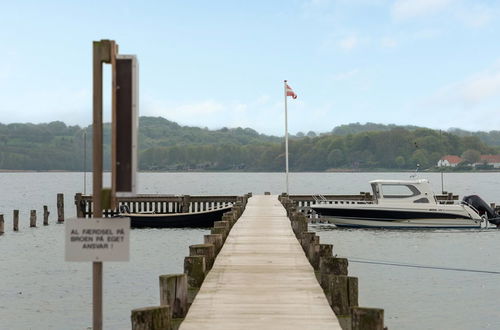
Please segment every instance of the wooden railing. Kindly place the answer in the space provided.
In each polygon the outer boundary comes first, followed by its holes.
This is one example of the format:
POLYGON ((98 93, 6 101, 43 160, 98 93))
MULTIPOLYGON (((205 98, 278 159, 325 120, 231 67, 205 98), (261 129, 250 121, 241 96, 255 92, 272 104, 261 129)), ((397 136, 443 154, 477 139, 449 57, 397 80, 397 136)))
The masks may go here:
MULTIPOLYGON (((202 196, 180 195, 149 195, 144 194, 127 197, 117 197, 118 209, 109 209, 103 210, 103 217, 110 217, 116 215, 120 206, 126 205, 130 212, 149 212, 165 214, 172 213, 184 213, 206 211, 215 208, 231 205, 248 196, 202 196)), ((92 195, 83 195, 78 192, 75 196, 75 204, 78 217, 91 217, 93 208, 92 195)))

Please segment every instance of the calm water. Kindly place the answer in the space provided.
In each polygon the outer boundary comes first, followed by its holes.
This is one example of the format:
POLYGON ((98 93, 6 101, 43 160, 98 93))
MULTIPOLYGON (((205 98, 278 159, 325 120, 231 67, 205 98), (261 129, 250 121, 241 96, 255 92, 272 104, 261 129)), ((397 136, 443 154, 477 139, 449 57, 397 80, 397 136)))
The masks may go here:
MULTIPOLYGON (((496 304, 500 293, 500 275, 359 263, 355 261, 403 263, 412 265, 433 266, 494 271, 500 271, 500 260, 496 254, 500 231, 397 231, 339 230, 317 225, 313 228, 319 232, 323 243, 333 243, 336 254, 351 258, 349 272, 360 279, 360 305, 384 308, 386 324, 391 329, 500 329, 500 319, 496 304)), ((87 329, 91 324, 91 263, 64 263, 64 226, 54 224, 56 193, 64 192, 66 216, 74 216, 73 198, 74 193, 83 191, 83 173, 0 173, 0 213, 6 214, 6 233, 0 239, 0 329, 87 329), (29 209, 37 209, 40 213, 44 204, 52 211, 50 227, 28 228, 29 209), (21 227, 18 233, 11 232, 12 209, 21 209, 21 227)), ((183 257, 188 254, 188 245, 202 242, 206 229, 164 229, 160 230, 133 230, 131 234, 131 261, 126 263, 104 263, 104 328, 109 329, 130 329, 130 309, 159 304, 158 275, 183 271, 183 257)), ((277 173, 140 173, 139 178, 139 193, 205 194, 242 194, 248 192, 259 194, 267 191, 278 193, 284 191, 284 175, 277 173)), ((290 193, 357 193, 368 190, 368 180, 380 178, 409 178, 408 173, 292 173, 290 177, 290 193)), ((500 173, 454 174, 445 174, 444 189, 462 195, 476 193, 489 202, 500 202, 499 188, 500 173)), ((439 173, 421 173, 418 177, 430 179, 436 191, 441 191, 441 178, 439 173)))

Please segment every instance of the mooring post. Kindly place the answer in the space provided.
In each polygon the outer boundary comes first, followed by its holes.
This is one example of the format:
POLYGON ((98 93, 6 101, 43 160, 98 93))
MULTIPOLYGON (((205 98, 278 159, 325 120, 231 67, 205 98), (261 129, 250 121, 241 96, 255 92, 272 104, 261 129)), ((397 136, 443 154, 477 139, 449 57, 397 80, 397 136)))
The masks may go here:
POLYGON ((30 213, 30 227, 36 227, 36 210, 31 210, 30 213))
POLYGON ((351 329, 352 322, 351 307, 358 307, 358 278, 341 275, 333 275, 331 278, 328 300, 332 309, 337 317, 342 328, 343 329, 351 329))
POLYGON ((331 277, 329 293, 332 298, 328 299, 331 304, 332 309, 337 316, 349 315, 350 311, 348 296, 348 281, 347 276, 341 275, 332 275, 331 277))
POLYGON ((189 213, 190 201, 190 197, 189 195, 185 195, 182 197, 181 208, 181 213, 189 213))
POLYGON ((131 311, 131 316, 132 330, 172 330, 171 307, 167 305, 158 306, 135 309, 131 311))
POLYGON ((13 229, 14 231, 18 231, 19 229, 19 210, 13 210, 13 229))
POLYGON ((384 330, 384 310, 375 308, 353 307, 351 309, 351 318, 352 316, 351 325, 351 330, 384 330))
POLYGON ((214 262, 215 256, 215 248, 213 244, 198 244, 194 245, 189 245, 190 256, 205 256, 206 271, 208 272, 212 267, 214 262))
POLYGON ((215 250, 215 254, 217 255, 221 249, 223 244, 223 236, 220 234, 211 234, 207 235, 204 235, 204 244, 210 244, 214 245, 215 250))
POLYGON ((187 274, 169 274, 167 275, 159 275, 160 299, 160 305, 169 305, 171 308, 172 315, 171 313, 172 318, 182 318, 186 316, 187 310, 187 274))
POLYGON ((76 207, 77 215, 78 218, 82 218, 85 216, 84 211, 85 203, 82 199, 82 193, 76 193, 75 196, 75 203, 76 207))
POLYGON ((220 234, 222 237, 223 243, 224 243, 228 235, 229 231, 224 227, 215 227, 211 228, 211 234, 220 234))
POLYGON ((43 207, 44 212, 43 210, 43 225, 48 225, 49 223, 49 216, 50 212, 48 211, 48 207, 49 206, 45 205, 43 207))
POLYGON ((206 269, 205 257, 200 255, 195 256, 191 256, 185 257, 184 262, 184 272, 187 276, 187 281, 189 286, 192 287, 199 288, 203 282, 205 277, 206 269))
POLYGON ((0 235, 3 235, 4 233, 4 215, 2 214, 0 214, 0 235))
POLYGON ((57 196, 57 204, 58 222, 60 223, 64 222, 64 196, 62 193, 58 193, 57 196))
POLYGON ((331 304, 330 289, 330 285, 331 279, 333 275, 347 275, 348 271, 348 260, 345 258, 338 258, 331 256, 325 257, 320 257, 319 261, 320 285, 324 290, 329 301, 331 304))

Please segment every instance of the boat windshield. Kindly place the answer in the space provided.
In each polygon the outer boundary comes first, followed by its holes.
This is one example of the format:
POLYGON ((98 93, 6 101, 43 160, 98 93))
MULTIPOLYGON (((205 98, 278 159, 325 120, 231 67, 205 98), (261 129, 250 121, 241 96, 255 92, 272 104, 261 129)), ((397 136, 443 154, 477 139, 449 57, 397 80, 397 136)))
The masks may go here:
POLYGON ((417 196, 421 194, 421 193, 415 186, 407 184, 401 185, 403 184, 382 184, 381 186, 382 194, 383 198, 407 198, 417 196))

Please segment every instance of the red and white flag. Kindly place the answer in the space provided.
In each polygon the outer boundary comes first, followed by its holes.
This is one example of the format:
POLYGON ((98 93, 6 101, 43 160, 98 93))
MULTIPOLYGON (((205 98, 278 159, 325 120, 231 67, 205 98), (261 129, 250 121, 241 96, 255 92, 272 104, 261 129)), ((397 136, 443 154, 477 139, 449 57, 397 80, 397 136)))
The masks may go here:
POLYGON ((292 89, 286 82, 285 80, 286 92, 286 96, 292 96, 293 99, 296 99, 297 97, 297 95, 292 89))

